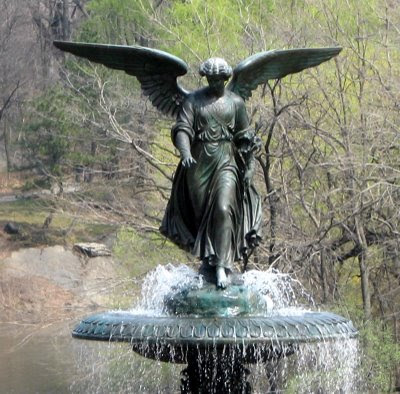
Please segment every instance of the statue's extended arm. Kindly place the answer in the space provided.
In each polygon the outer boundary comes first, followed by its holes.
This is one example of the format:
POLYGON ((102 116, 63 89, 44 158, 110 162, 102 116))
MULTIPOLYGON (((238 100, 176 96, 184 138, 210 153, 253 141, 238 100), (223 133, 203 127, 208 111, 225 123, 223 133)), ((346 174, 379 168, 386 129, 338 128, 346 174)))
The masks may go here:
POLYGON ((178 115, 176 124, 172 128, 171 133, 171 137, 174 144, 180 153, 181 158, 183 167, 188 168, 195 164, 196 164, 196 160, 192 157, 191 150, 191 142, 194 137, 193 122, 194 124, 194 114, 193 105, 190 100, 186 100, 183 105, 178 115))
POLYGON ((184 132, 181 131, 176 134, 175 139, 175 145, 178 150, 179 150, 182 161, 182 166, 188 168, 192 166, 192 165, 196 163, 196 161, 192 156, 190 146, 190 140, 188 135, 184 132))

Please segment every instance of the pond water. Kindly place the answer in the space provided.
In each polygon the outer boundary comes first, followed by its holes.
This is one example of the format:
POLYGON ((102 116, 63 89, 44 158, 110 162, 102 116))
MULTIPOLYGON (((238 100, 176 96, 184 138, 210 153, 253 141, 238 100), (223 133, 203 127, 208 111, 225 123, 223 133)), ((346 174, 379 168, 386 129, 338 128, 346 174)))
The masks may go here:
POLYGON ((70 392, 70 388, 77 375, 77 371, 74 362, 74 346, 71 347, 73 340, 70 334, 72 324, 58 324, 45 327, 34 325, 8 324, 0 324, 0 393, 26 394, 33 393, 65 393, 70 392))
POLYGON ((145 359, 135 354, 127 343, 109 343, 77 340, 71 337, 71 331, 78 320, 45 326, 0 323, 0 394, 10 394, 97 393, 101 394, 116 393, 126 394, 133 393, 179 393, 179 374, 182 366, 169 365, 145 359))

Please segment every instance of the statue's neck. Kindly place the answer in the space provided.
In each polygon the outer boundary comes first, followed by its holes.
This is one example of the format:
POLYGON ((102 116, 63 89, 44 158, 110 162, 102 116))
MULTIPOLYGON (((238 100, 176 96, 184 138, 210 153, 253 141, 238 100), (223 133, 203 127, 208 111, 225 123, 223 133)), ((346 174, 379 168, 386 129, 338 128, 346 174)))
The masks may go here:
POLYGON ((218 99, 219 98, 223 97, 225 93, 225 88, 220 89, 216 89, 209 87, 207 93, 210 98, 218 99))

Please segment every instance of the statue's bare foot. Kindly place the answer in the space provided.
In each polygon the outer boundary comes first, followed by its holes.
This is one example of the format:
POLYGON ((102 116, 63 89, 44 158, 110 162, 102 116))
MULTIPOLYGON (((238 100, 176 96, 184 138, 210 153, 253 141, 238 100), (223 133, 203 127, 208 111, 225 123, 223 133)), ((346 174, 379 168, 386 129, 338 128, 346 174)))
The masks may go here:
POLYGON ((228 279, 224 267, 216 267, 216 274, 217 284, 217 288, 224 289, 227 287, 228 283, 228 279))

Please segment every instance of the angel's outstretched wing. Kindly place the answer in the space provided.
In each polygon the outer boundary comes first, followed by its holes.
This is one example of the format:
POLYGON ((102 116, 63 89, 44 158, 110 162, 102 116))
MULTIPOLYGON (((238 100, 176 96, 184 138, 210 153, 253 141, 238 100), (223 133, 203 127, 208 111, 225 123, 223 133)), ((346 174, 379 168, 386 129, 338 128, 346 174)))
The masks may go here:
POLYGON ((260 84, 264 84, 269 80, 282 78, 290 74, 299 72, 307 68, 316 66, 330 59, 338 54, 342 48, 320 48, 310 49, 305 49, 274 50, 258 53, 249 57, 241 62, 234 68, 232 78, 227 87, 229 89, 239 95, 245 100, 251 97, 252 91, 257 88, 260 84))
POLYGON ((153 105, 164 114, 176 117, 179 111, 181 105, 188 94, 177 82, 177 77, 186 74, 188 70, 187 64, 177 57, 165 52, 145 47, 135 46, 125 46, 54 41, 54 45, 59 49, 104 65, 109 68, 125 71, 127 74, 135 76, 140 82, 143 93, 148 96, 153 105))

